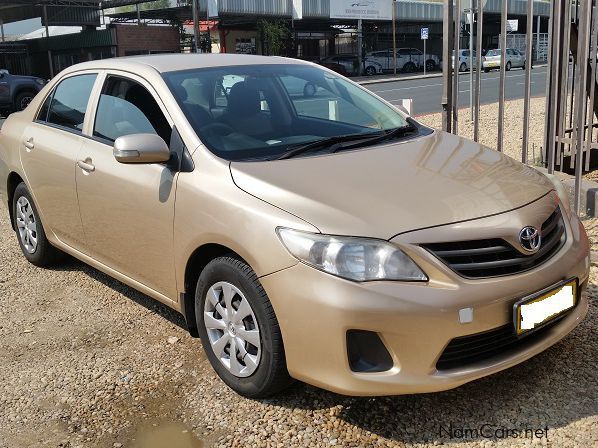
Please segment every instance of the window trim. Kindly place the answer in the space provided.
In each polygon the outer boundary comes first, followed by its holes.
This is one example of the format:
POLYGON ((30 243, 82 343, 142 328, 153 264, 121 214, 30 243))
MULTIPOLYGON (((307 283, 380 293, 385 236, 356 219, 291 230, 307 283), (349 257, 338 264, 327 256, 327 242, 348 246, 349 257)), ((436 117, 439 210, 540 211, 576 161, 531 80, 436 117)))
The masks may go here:
MULTIPOLYGON (((108 77, 115 76, 129 80, 138 83, 147 90, 156 102, 171 128, 174 128, 175 123, 159 95, 150 83, 144 78, 138 75, 126 71, 114 69, 106 69, 101 71, 90 97, 90 104, 92 107, 88 112, 90 113, 88 126, 84 128, 83 135, 89 139, 113 148, 115 142, 92 135, 95 124, 97 111, 98 109, 100 96, 108 77)), ((165 143, 170 144, 170 142, 165 143)))
POLYGON ((98 80, 100 77, 100 71, 96 70, 83 70, 74 72, 65 75, 53 83, 48 93, 39 104, 35 114, 35 118, 32 122, 77 135, 84 136, 86 127, 86 123, 89 119, 90 107, 92 103, 94 92, 96 88, 98 80), (84 119, 81 130, 78 130, 53 123, 48 122, 46 116, 46 120, 39 120, 39 114, 46 101, 50 96, 53 98, 57 88, 63 81, 76 76, 82 76, 84 75, 96 75, 96 79, 94 81, 87 104, 84 119))

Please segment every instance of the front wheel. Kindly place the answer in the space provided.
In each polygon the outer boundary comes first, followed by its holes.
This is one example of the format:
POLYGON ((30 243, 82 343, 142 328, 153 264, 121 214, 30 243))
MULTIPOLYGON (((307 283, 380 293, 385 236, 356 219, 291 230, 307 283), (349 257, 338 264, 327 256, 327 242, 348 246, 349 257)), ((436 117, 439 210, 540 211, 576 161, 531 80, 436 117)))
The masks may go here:
POLYGON ((373 76, 377 74, 375 67, 371 66, 367 66, 365 72, 367 76, 373 76))
POLYGON ((428 71, 432 71, 436 69, 436 64, 433 60, 430 60, 426 61, 426 70, 428 71))
POLYGON ((464 62, 460 64, 459 71, 462 72, 466 71, 467 70, 467 66, 464 62))
POLYGON ((23 110, 27 107, 34 97, 36 93, 28 92, 22 92, 16 96, 14 104, 14 110, 18 112, 23 110))
POLYGON ((216 258, 207 265, 201 273, 196 287, 195 300, 196 322, 204 350, 212 366, 221 379, 232 389, 241 395, 252 398, 263 398, 276 393, 293 383, 286 369, 286 361, 280 328, 272 306, 254 271, 243 261, 234 256, 216 258))
POLYGON ((511 69, 511 63, 509 60, 506 64, 506 71, 510 71, 511 69))
POLYGON ((25 184, 21 182, 15 189, 12 203, 15 228, 18 241, 25 258, 34 265, 40 267, 46 267, 52 265, 60 258, 61 252, 50 244, 48 240, 36 207, 30 194, 25 184))

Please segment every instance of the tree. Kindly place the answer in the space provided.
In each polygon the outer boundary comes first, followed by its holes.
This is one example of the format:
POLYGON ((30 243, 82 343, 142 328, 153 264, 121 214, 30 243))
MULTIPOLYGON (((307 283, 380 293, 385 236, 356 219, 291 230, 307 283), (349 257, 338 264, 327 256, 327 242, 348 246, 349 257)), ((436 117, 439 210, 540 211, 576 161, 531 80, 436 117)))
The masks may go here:
POLYGON ((286 41, 290 33, 288 26, 284 21, 280 20, 268 21, 270 20, 260 20, 258 23, 258 29, 264 46, 263 53, 267 55, 282 55, 282 51, 286 48, 286 41))

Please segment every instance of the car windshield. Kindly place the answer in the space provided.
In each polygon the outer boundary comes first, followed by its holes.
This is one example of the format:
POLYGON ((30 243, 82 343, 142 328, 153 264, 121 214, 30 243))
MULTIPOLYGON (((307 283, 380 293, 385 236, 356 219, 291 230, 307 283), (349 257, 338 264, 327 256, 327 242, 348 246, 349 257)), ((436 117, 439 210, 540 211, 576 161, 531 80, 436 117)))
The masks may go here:
POLYGON ((344 136, 373 136, 408 125, 406 118, 366 90, 355 85, 342 77, 316 66, 295 64, 273 64, 204 68, 163 73, 165 80, 187 118, 202 141, 212 152, 228 160, 272 159, 296 147, 325 139, 344 136))
POLYGON ((487 56, 500 56, 500 50, 496 49, 492 50, 489 50, 486 55, 487 56))

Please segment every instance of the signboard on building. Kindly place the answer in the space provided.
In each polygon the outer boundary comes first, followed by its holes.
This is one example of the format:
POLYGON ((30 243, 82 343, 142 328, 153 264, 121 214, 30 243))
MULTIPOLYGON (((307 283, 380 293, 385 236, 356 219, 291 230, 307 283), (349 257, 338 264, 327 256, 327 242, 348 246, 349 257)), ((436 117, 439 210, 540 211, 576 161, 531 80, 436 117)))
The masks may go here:
POLYGON ((421 36, 421 40, 427 40, 429 35, 429 28, 421 28, 421 32, 420 30, 421 36))
POLYGON ((218 17, 218 4, 217 0, 208 0, 208 16, 209 18, 218 17))
POLYGON ((302 11, 303 7, 302 4, 302 0, 292 0, 292 18, 295 20, 301 19, 303 18, 302 11))
POLYGON ((375 20, 392 20, 392 10, 393 2, 388 0, 330 0, 330 18, 375 20))
POLYGON ((518 31, 518 19, 511 19, 507 20, 507 32, 514 32, 518 31))

